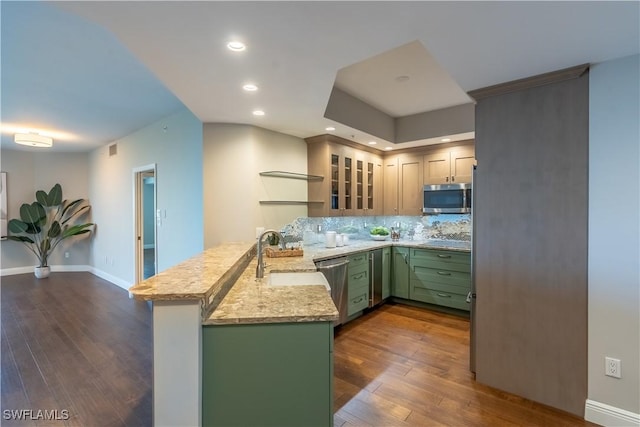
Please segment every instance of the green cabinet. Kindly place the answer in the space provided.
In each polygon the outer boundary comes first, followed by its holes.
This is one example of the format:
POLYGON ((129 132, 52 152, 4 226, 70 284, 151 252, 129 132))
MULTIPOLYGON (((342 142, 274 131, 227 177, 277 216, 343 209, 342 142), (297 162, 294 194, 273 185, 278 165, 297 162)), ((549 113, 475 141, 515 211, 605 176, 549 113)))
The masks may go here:
POLYGON ((392 285, 391 296, 407 299, 409 298, 409 275, 410 271, 409 264, 409 248, 403 247, 392 247, 392 285))
POLYGON ((470 307, 467 298, 471 285, 471 260, 470 253, 453 251, 411 248, 409 257, 410 261, 409 299, 469 311, 470 307))
POLYGON ((363 310, 369 306, 370 293, 370 279, 369 256, 369 252, 362 252, 348 256, 349 263, 348 266, 348 304, 347 315, 351 316, 363 310))
POLYGON ((329 426, 333 424, 333 322, 314 322, 310 323, 296 323, 213 325, 204 326, 202 332, 202 426, 329 426))
POLYGON ((385 299, 391 296, 391 282, 392 260, 392 247, 386 247, 382 249, 382 299, 385 299))

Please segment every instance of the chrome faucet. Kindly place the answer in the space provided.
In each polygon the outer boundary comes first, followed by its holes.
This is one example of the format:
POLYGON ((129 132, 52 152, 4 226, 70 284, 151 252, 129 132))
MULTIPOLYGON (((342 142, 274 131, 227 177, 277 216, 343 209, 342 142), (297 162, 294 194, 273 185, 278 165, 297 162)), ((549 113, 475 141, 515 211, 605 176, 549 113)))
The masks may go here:
POLYGON ((256 268, 256 278, 264 278, 264 271, 265 265, 263 259, 263 252, 262 243, 265 235, 275 233, 279 238, 279 244, 280 248, 284 249, 284 241, 283 237, 281 233, 273 229, 269 229, 264 231, 258 238, 257 245, 257 250, 258 264, 256 268))

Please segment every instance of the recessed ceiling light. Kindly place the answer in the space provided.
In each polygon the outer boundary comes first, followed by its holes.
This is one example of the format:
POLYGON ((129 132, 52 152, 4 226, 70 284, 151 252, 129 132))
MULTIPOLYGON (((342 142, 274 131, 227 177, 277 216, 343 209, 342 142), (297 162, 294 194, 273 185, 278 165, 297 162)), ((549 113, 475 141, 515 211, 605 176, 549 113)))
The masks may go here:
POLYGON ((390 147, 385 147, 385 150, 388 151, 392 150, 394 148, 390 147))
POLYGON ((256 85, 252 84, 245 84, 244 86, 243 84, 243 89, 246 91, 252 92, 253 91, 257 91, 258 89, 258 87, 256 85))
POLYGON ((450 142, 451 140, 451 138, 445 138, 441 139, 441 142, 450 142))
POLYGON ((237 52, 244 51, 246 48, 245 44, 239 41, 232 41, 227 44, 228 49, 233 50, 231 51, 237 52))
POLYGON ((335 129, 335 127, 329 126, 328 128, 327 126, 325 130, 330 131, 334 131, 335 129))
POLYGON ((260 116, 264 116, 265 114, 265 112, 261 110, 255 110, 254 112, 253 110, 253 115, 260 116))
POLYGON ((405 75, 400 75, 395 78, 395 81, 401 83, 408 81, 410 78, 409 76, 405 75))
POLYGON ((375 145, 378 143, 375 141, 371 141, 367 143, 370 145, 375 145))

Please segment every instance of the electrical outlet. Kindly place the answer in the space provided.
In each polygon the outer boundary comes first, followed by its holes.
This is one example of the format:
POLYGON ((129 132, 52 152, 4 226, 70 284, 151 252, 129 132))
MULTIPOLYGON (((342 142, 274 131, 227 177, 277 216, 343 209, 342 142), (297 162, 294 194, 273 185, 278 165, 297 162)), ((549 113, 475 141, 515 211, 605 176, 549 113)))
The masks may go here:
POLYGON ((621 360, 609 357, 605 357, 605 375, 610 376, 616 378, 621 378, 621 360))
POLYGON ((70 256, 69 252, 65 252, 64 255, 64 257, 68 259, 70 256))

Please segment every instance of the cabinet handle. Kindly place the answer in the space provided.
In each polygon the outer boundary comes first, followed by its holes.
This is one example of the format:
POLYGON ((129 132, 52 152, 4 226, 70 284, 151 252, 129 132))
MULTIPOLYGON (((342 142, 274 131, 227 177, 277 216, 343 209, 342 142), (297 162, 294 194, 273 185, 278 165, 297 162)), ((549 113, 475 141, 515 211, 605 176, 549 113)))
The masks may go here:
POLYGON ((439 275, 446 276, 450 276, 451 274, 450 272, 440 271, 438 271, 437 274, 439 275))
POLYGON ((452 182, 455 182, 455 176, 452 176, 451 179, 452 182))
POLYGON ((354 300, 353 302, 354 304, 357 303, 362 302, 364 299, 364 297, 360 297, 358 300, 354 300))
POLYGON ((450 295, 441 293, 437 293, 437 296, 442 297, 449 298, 452 296, 450 295))
POLYGON ((445 180, 445 182, 449 182, 449 177, 446 177, 445 180))
POLYGON ((440 258, 446 259, 451 258, 451 255, 438 254, 436 255, 440 258))
POLYGON ((361 273, 356 277, 357 276, 353 276, 353 280, 354 279, 356 280, 361 278, 365 276, 365 273, 361 273))

